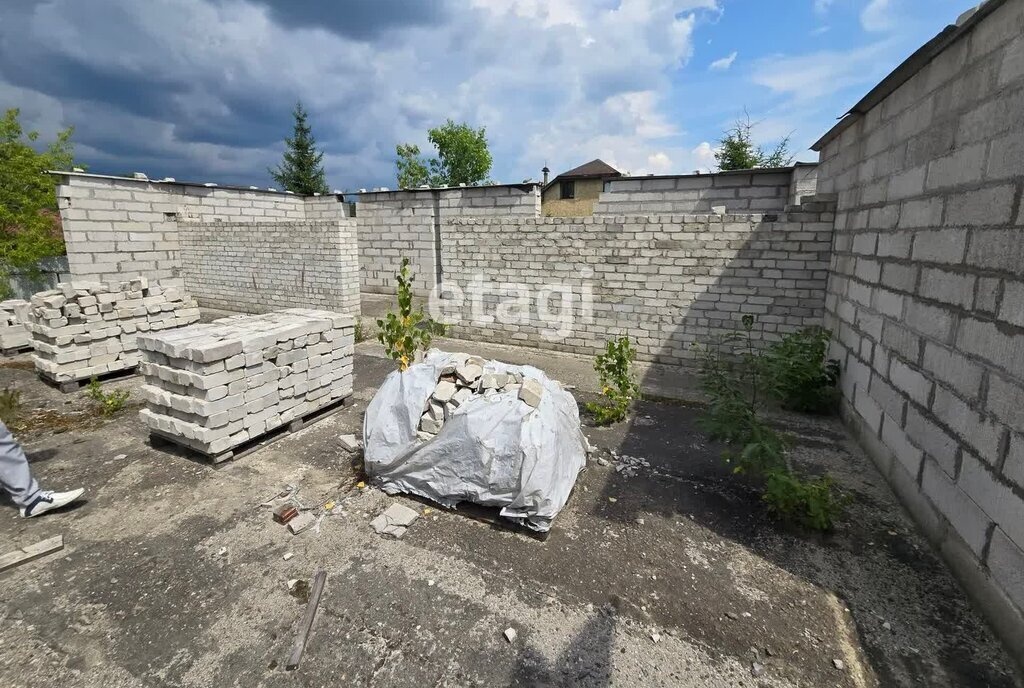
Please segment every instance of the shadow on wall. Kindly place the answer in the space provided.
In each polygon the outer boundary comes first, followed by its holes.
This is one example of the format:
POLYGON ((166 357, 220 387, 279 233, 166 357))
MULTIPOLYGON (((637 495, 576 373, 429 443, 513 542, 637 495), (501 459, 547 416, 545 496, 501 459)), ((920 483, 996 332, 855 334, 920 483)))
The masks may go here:
MULTIPOLYGON (((883 686, 1015 686, 1004 651, 975 612, 942 562, 920 537, 871 461, 856 446, 838 419, 772 412, 773 424, 795 437, 791 455, 796 471, 809 476, 829 473, 854 500, 833 534, 811 534, 772 519, 765 509, 758 481, 733 473, 721 457, 723 446, 708 439, 698 425, 699 407, 641 401, 633 417, 619 428, 592 431, 618 447, 618 454, 647 459, 652 470, 612 474, 594 514, 627 528, 652 515, 680 522, 679 537, 689 539, 687 573, 679 577, 680 589, 694 588, 694 597, 681 594, 672 613, 695 619, 686 633, 712 646, 745 657, 751 645, 764 648, 782 637, 803 637, 814 618, 834 618, 836 638, 841 637, 842 605, 848 606, 860 644, 883 686), (739 631, 724 615, 747 608, 755 619, 769 619, 773 627, 739 631), (802 580, 839 598, 834 609, 825 602, 831 595, 810 596, 785 581, 802 580), (752 553, 765 569, 746 579, 738 562, 752 553), (745 584, 760 588, 752 598, 745 584), (722 620, 707 626, 708 618, 722 620)), ((760 263, 771 224, 764 224, 751 235, 745 246, 690 305, 664 315, 677 323, 658 359, 694 337, 705 342, 714 328, 739 328, 743 313, 753 314, 765 340, 776 339, 785 326, 792 309, 824 310, 825 289, 808 300, 775 295, 772 289, 750 289, 746 302, 736 303, 737 284, 749 283, 752 271, 772 270, 760 263)), ((830 638, 818 638, 824 672, 830 669, 830 638)))
POLYGON ((12 292, 10 298, 23 299, 28 300, 35 293, 53 288, 58 282, 69 281, 71 277, 67 256, 63 255, 44 259, 37 264, 38 272, 15 272, 10 275, 9 282, 12 292))

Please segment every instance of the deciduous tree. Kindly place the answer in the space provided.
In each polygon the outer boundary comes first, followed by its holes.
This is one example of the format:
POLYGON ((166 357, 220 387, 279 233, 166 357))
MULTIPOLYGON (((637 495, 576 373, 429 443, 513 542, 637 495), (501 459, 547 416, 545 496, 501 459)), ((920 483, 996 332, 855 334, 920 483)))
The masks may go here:
POLYGON ((55 141, 41 151, 35 148, 40 135, 35 131, 25 132, 19 123, 19 109, 8 109, 0 123, 0 296, 5 297, 10 293, 9 278, 12 271, 33 272, 38 260, 64 253, 64 243, 55 192, 56 183, 53 177, 45 173, 49 170, 70 170, 73 164, 72 128, 59 132, 55 141))
POLYGON ((428 139, 435 148, 437 156, 428 160, 420 159, 420 149, 415 144, 401 144, 396 147, 397 158, 396 163, 398 184, 400 188, 412 188, 428 183, 432 186, 456 186, 460 184, 473 185, 487 182, 493 161, 488 145, 485 128, 474 129, 465 123, 457 124, 450 119, 443 125, 428 130, 428 139))

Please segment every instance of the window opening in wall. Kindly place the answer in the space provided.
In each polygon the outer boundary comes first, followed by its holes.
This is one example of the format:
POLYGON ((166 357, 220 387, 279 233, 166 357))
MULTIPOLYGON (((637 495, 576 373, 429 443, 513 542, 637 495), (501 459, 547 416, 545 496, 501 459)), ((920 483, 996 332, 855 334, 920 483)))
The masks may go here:
POLYGON ((575 181, 564 181, 560 183, 561 193, 561 199, 575 199, 575 181))

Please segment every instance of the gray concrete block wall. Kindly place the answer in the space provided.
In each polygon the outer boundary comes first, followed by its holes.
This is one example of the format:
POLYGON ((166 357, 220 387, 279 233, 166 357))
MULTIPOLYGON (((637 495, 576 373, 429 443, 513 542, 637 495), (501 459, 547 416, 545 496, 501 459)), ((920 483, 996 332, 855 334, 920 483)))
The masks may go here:
POLYGON ((836 332, 833 353, 843 361, 843 393, 848 417, 888 478, 1019 659, 1024 657, 1024 386, 1024 76, 1024 2, 1012 1, 991 5, 996 8, 905 83, 823 146, 818 191, 837 194, 836 236, 829 283, 826 322, 836 332))
POLYGON ((786 205, 798 203, 797 196, 814 194, 814 165, 802 165, 791 169, 767 170, 672 176, 632 177, 609 180, 594 207, 594 216, 689 213, 709 212, 714 206, 725 206, 728 213, 782 211, 786 205))
POLYGON ((423 189, 363 193, 358 196, 356 215, 358 219, 361 287, 364 292, 391 294, 395 293, 394 275, 399 268, 403 257, 409 258, 414 276, 414 291, 424 296, 435 287, 444 270, 440 255, 440 225, 454 217, 538 217, 540 213, 540 186, 535 184, 423 189))
POLYGON ((529 318, 517 323, 472 323, 467 303, 460 323, 453 324, 454 335, 591 355, 601 352, 609 339, 628 333, 635 340, 639 360, 691 366, 696 362, 692 344, 739 327, 743 313, 757 316, 756 337, 761 342, 778 340, 783 334, 821 323, 832 233, 831 212, 804 212, 772 216, 695 215, 589 218, 467 218, 450 220, 441 228, 446 287, 456 284, 467 296, 475 279, 487 285, 488 293, 481 298, 484 316, 494 315, 504 295, 502 283, 524 284, 533 296, 529 318), (563 285, 573 289, 572 328, 568 335, 546 338, 543 334, 557 326, 538 317, 537 296, 546 285, 563 285), (592 309, 583 302, 585 293, 592 294, 592 309))
POLYGON ((353 315, 359 312, 358 258, 355 221, 352 217, 332 220, 178 223, 184 284, 202 306, 242 312, 263 312, 296 307, 325 309, 353 315))

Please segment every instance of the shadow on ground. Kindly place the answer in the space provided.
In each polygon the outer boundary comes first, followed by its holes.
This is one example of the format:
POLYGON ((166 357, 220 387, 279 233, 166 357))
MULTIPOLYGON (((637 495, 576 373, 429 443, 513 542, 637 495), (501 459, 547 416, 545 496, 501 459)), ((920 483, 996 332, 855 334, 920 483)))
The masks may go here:
MULTIPOLYGON (((720 455, 722 448, 698 428, 699 407, 644 402, 633 418, 618 428, 593 430, 597 443, 649 461, 651 469, 631 478, 618 474, 606 484, 604 497, 617 500, 611 508, 598 508, 593 515, 624 525, 651 515, 689 521, 837 597, 852 623, 851 643, 861 647, 882 686, 1014 686, 1014 672, 1004 650, 970 604, 948 570, 917 531, 880 474, 837 419, 773 413, 772 424, 796 438, 791 454, 796 468, 804 475, 830 474, 853 500, 834 532, 825 535, 801 531, 770 518, 761 500, 758 482, 732 474, 720 455)), ((722 271, 708 274, 716 279, 689 307, 660 317, 675 324, 661 358, 691 345, 694 337, 705 340, 714 333, 739 328, 743 313, 735 309, 735 290, 748 287, 751 273, 772 239, 770 222, 760 225, 722 271)), ((792 313, 822 313, 825 293, 815 289, 767 290, 756 311, 754 338, 772 341, 782 323, 797 329, 801 321, 792 313)), ((691 559, 708 558, 698 550, 691 559)), ((772 604, 771 598, 754 605, 772 604)))

